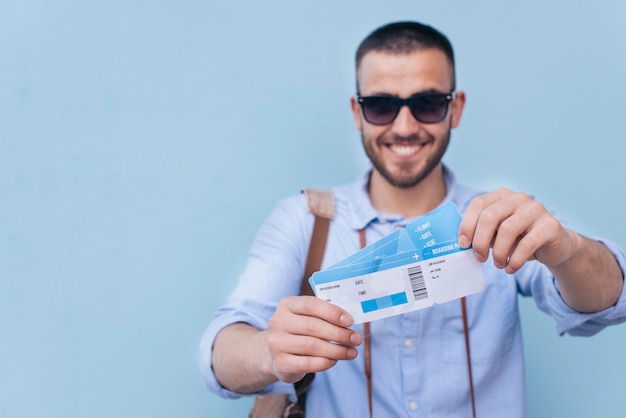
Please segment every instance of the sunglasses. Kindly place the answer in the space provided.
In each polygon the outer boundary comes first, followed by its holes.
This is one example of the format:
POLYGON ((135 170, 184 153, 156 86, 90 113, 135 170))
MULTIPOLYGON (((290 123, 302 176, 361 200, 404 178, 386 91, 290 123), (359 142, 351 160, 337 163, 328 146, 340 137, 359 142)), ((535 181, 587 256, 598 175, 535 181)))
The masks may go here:
POLYGON ((450 93, 425 93, 417 94, 405 99, 396 97, 383 95, 367 96, 357 96, 357 100, 361 107, 365 120, 371 124, 376 125, 386 125, 392 123, 399 113, 402 106, 407 105, 415 119, 420 122, 429 124, 439 122, 444 119, 447 113, 450 101, 454 98, 452 92, 450 93))

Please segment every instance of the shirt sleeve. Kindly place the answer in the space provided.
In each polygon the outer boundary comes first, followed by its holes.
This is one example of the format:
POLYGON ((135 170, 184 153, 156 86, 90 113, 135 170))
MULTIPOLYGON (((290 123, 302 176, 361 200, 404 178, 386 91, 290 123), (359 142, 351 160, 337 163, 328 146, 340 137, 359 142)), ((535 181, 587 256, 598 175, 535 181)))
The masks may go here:
MULTIPOLYGON (((236 398, 244 395, 225 389, 217 380, 211 366, 212 349, 216 336, 220 330, 229 325, 240 322, 249 324, 259 329, 267 329, 268 320, 274 312, 279 301, 286 296, 299 294, 304 270, 304 265, 312 231, 313 217, 306 209, 306 198, 301 195, 281 201, 272 211, 256 235, 250 250, 247 264, 239 279, 237 286, 224 305, 217 309, 211 322, 202 336, 199 353, 201 371, 209 389, 224 398, 236 398)), ((285 393, 295 400, 294 385, 281 382, 276 382, 256 394, 285 393)))
MULTIPOLYGON (((536 261, 527 263, 516 275, 517 282, 521 293, 526 296, 532 296, 540 309, 549 314, 555 319, 557 332, 561 335, 566 333, 578 336, 592 336, 608 326, 626 321, 626 285, 615 305, 602 311, 594 313, 580 313, 570 308, 560 294, 556 280, 548 268, 536 261)), ((623 275, 626 265, 626 258, 622 249, 613 242, 603 239, 595 239, 601 242, 611 251, 618 263, 623 275)))

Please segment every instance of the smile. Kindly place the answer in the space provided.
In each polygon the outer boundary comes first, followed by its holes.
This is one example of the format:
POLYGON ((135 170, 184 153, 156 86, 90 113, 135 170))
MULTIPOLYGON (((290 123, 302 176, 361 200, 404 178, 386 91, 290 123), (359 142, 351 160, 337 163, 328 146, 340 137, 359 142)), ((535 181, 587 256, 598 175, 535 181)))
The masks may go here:
POLYGON ((413 154, 417 152, 422 148, 424 144, 388 144, 387 147, 392 151, 397 154, 402 155, 409 155, 413 154))

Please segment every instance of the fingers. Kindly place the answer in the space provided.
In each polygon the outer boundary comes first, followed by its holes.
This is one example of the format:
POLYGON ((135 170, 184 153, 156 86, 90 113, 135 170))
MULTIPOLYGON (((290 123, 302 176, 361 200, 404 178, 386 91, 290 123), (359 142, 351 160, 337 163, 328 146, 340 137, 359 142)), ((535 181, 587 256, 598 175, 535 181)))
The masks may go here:
POLYGON ((544 207, 525 194, 517 193, 507 189, 501 189, 494 192, 479 196, 472 201, 468 207, 459 229, 459 245, 464 248, 472 246, 477 260, 483 262, 488 259, 490 248, 495 267, 503 269, 511 274, 519 270, 527 260, 534 259, 538 250, 556 240, 561 228, 559 222, 548 213, 544 207))
POLYGON ((327 322, 338 326, 347 327, 353 325, 353 319, 348 313, 339 307, 324 301, 316 297, 308 296, 303 296, 299 297, 289 297, 282 300, 277 310, 283 308, 297 315, 312 317, 323 320, 327 322))
POLYGON ((358 355, 355 347, 361 343, 361 336, 356 332, 346 327, 353 325, 353 320, 347 312, 336 306, 317 298, 308 296, 286 297, 280 302, 274 315, 270 318, 268 326, 268 343, 275 373, 282 381, 293 381, 305 373, 325 370, 333 366, 340 360, 352 360, 358 355))
MULTIPOLYGON (((510 195, 511 191, 507 189, 500 189, 498 191, 478 196, 471 201, 466 210, 459 228, 459 245, 464 248, 467 248, 474 244, 474 235, 478 225, 478 221, 481 216, 485 219, 483 212, 490 206, 506 196, 510 195)), ((491 213, 487 212, 487 217, 493 217, 493 209, 491 213)))
MULTIPOLYGON (((286 298, 282 303, 281 310, 286 309, 290 315, 283 322, 270 324, 270 329, 280 328, 280 332, 288 334, 291 338, 286 341, 282 341, 281 349, 294 354, 325 357, 338 360, 355 358, 356 354, 354 346, 360 343, 360 335, 346 327, 353 324, 352 317, 336 306, 313 297, 298 297, 296 298, 286 298)), ((276 314, 270 321, 279 321, 284 317, 276 314)))

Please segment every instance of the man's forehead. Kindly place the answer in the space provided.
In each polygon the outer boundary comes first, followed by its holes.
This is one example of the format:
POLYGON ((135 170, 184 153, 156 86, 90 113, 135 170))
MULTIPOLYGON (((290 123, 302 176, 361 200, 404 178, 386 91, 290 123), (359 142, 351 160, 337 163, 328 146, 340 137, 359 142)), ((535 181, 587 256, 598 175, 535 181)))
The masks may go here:
POLYGON ((400 71, 407 65, 424 67, 429 66, 436 66, 451 69, 452 65, 443 51, 435 48, 424 48, 414 50, 410 52, 395 53, 382 50, 374 50, 367 53, 363 56, 357 69, 357 73, 373 68, 386 68, 390 70, 400 71))
POLYGON ((357 71, 357 79, 360 89, 374 89, 381 93, 385 91, 391 94, 402 93, 390 90, 401 89, 405 94, 407 89, 411 89, 419 91, 436 90, 447 91, 452 89, 454 85, 454 72, 451 64, 444 52, 433 48, 415 50, 408 53, 392 53, 384 51, 371 51, 364 55, 357 71))

